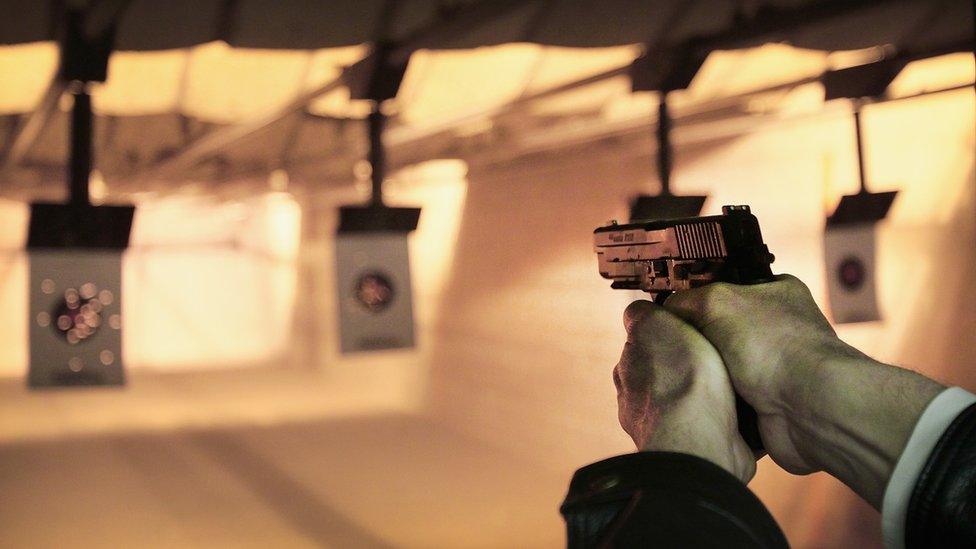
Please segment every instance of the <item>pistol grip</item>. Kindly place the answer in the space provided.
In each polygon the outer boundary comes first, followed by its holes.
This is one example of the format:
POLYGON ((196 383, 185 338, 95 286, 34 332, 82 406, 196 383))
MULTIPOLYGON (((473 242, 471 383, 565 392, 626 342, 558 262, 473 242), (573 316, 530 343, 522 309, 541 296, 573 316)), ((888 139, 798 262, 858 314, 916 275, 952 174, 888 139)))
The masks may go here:
POLYGON ((758 426, 758 415, 754 408, 749 404, 737 393, 735 393, 735 400, 738 425, 738 430, 745 441, 753 451, 757 457, 766 453, 763 445, 758 426))
MULTIPOLYGON (((749 404, 737 393, 735 393, 735 402, 738 425, 738 430, 745 441, 753 451, 757 457, 766 453, 763 445, 758 427, 758 415, 754 408, 749 404)), ((655 294, 653 301, 657 304, 663 306, 668 297, 675 292, 669 291, 662 291, 655 294)), ((764 278, 742 283, 748 285, 768 282, 775 279, 769 278, 764 278)))

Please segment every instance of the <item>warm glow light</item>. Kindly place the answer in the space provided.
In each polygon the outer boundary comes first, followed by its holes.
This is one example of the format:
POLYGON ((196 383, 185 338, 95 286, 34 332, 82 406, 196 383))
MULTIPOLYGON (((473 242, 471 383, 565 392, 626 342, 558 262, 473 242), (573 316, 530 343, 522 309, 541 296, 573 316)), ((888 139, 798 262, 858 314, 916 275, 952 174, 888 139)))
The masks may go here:
POLYGON ((542 49, 540 58, 531 79, 526 88, 526 93, 529 94, 544 90, 627 65, 641 53, 641 45, 625 45, 611 47, 593 48, 546 47, 542 49))
MULTIPOLYGON (((315 88, 338 77, 342 68, 360 60, 368 48, 361 45, 314 50, 271 50, 232 48, 222 42, 214 42, 184 49, 160 51, 114 52, 110 57, 107 83, 92 86, 93 107, 99 115, 132 116, 178 112, 205 120, 221 122, 235 122, 274 111, 302 92, 315 88)), ((0 72, 3 76, 3 85, 0 91, 0 114, 29 112, 33 109, 49 84, 57 64, 57 44, 50 42, 0 46, 0 72)), ((366 102, 350 101, 348 89, 343 87, 309 103, 308 110, 314 114, 345 117, 365 115, 369 108, 366 102)), ((70 98, 62 98, 60 106, 63 111, 70 110, 70 98)))
POLYGON ((297 258, 301 226, 301 210, 291 195, 283 192, 275 192, 266 194, 248 202, 248 208, 253 214, 247 217, 247 222, 242 229, 239 237, 243 248, 253 250, 262 255, 285 261, 292 261, 297 258))
MULTIPOLYGON (((29 212, 27 205, 23 203, 0 199, 0 302, 4 305, 0 309, 5 329, 0 331, 0 376, 20 375, 26 370, 27 356, 27 328, 28 324, 27 281, 28 272, 27 255, 23 248, 26 242, 26 237, 29 212)), ((40 323, 51 323, 51 318, 37 318, 40 323)), ((53 280, 50 285, 46 285, 50 294, 55 291, 53 280)))
POLYGON ((0 198, 0 252, 9 252, 21 250, 27 242, 27 222, 30 217, 30 208, 24 203, 0 198))
POLYGON ((223 204, 198 198, 164 200, 138 209, 136 228, 125 263, 126 305, 126 363, 164 368, 230 367, 268 359, 285 349, 290 333, 290 317, 296 289, 295 275, 300 223, 300 209, 288 193, 271 193, 244 202, 223 204))
POLYGON ((827 62, 830 70, 836 70, 859 65, 875 62, 892 55, 895 50, 893 46, 887 45, 854 50, 844 50, 827 53, 827 62))
POLYGON ((89 189, 90 199, 92 203, 97 205, 103 203, 108 193, 108 187, 101 171, 97 170, 92 170, 89 179, 89 189))
POLYGON ((352 100, 349 88, 345 87, 341 87, 322 95, 310 102, 307 111, 322 116, 332 116, 344 118, 364 118, 372 111, 372 102, 367 100, 352 100))
POLYGON ((344 68, 354 64, 362 59, 370 50, 369 45, 356 45, 344 46, 314 50, 311 54, 309 71, 307 80, 305 84, 306 88, 313 89, 331 81, 339 76, 344 68))
MULTIPOLYGON (((305 88, 314 89, 339 77, 344 67, 351 65, 360 60, 367 53, 368 47, 361 45, 323 49, 314 52, 309 62, 308 77, 305 88)), ((347 117, 357 118, 364 117, 369 112, 371 105, 369 101, 351 101, 348 87, 341 87, 332 92, 319 97, 308 104, 307 111, 320 116, 347 117)))
POLYGON ((419 51, 413 54, 397 99, 402 119, 413 126, 433 126, 456 118, 478 114, 482 110, 502 105, 520 96, 529 80, 540 55, 541 46, 529 44, 507 44, 496 46, 458 51, 419 51))
POLYGON ((659 94, 655 92, 636 92, 610 98, 601 108, 601 116, 605 121, 610 122, 631 119, 642 116, 648 116, 652 113, 656 112, 659 102, 659 94))
POLYGON ((822 84, 818 83, 810 83, 792 89, 783 95, 775 105, 778 114, 787 118, 793 116, 809 114, 813 114, 823 108, 824 100, 824 90, 822 84))
POLYGON ((182 100, 183 112, 190 116, 221 122, 236 122, 278 110, 304 88, 310 61, 308 52, 292 50, 271 50, 232 48, 221 41, 194 47, 191 52, 186 73, 186 83, 182 100))
MULTIPOLYGON (((832 58, 833 54, 796 48, 781 44, 770 44, 764 46, 731 51, 716 51, 709 56, 688 89, 674 91, 669 96, 670 103, 677 113, 686 108, 695 108, 703 101, 743 93, 819 75, 838 60, 862 60, 871 55, 873 51, 842 52, 847 57, 832 58)), ((816 112, 822 106, 823 96, 822 87, 818 84, 808 84, 791 90, 755 98, 751 108, 757 112, 776 112, 784 116, 816 112)), ((602 104, 601 113, 607 122, 656 116, 659 95, 655 92, 619 93, 613 94, 597 90, 596 95, 607 95, 606 101, 602 104)))
POLYGON ((289 177, 287 171, 280 169, 276 169, 271 172, 269 176, 268 183, 270 189, 277 192, 287 191, 289 183, 289 177))
MULTIPOLYGON (((526 87, 525 94, 529 95, 564 84, 625 66, 634 60, 642 52, 639 45, 626 45, 606 48, 577 48, 547 47, 542 49, 540 59, 531 78, 526 87)), ((631 85, 630 78, 624 74, 619 77, 605 80, 596 84, 534 102, 530 106, 532 113, 540 115, 553 115, 584 111, 597 111, 614 98, 630 95, 631 85)))
POLYGON ((51 42, 42 42, 0 47, 0 73, 2 80, 0 87, 0 115, 25 113, 33 110, 49 85, 58 63, 58 49, 56 44, 51 42))
POLYGON ((889 87, 889 93, 893 96, 906 96, 928 91, 962 85, 970 84, 976 80, 976 65, 973 60, 973 54, 960 52, 955 54, 937 57, 913 62, 909 64, 902 70, 889 87))
POLYGON ((597 83, 532 102, 529 106, 530 113, 539 116, 567 115, 584 112, 600 112, 605 106, 616 98, 629 96, 631 92, 631 80, 629 76, 623 75, 607 79, 597 83))
POLYGON ((105 115, 144 115, 178 111, 182 89, 183 75, 189 61, 188 50, 169 50, 153 52, 113 52, 109 59, 108 79, 105 83, 94 88, 92 96, 93 107, 97 113, 105 115))
POLYGON ((825 52, 795 48, 781 44, 768 44, 760 47, 729 51, 714 51, 708 57, 688 90, 675 92, 675 105, 680 106, 683 101, 697 101, 737 94, 778 84, 791 82, 807 77, 820 75, 827 67, 827 56, 825 52))

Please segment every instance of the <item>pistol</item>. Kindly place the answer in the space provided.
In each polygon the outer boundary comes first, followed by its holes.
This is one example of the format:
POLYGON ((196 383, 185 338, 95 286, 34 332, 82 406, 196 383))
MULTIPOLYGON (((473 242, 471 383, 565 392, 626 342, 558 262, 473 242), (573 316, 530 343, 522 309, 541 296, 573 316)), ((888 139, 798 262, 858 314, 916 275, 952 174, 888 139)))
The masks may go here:
MULTIPOLYGON (((612 223, 594 230, 594 242, 601 276, 612 281, 611 288, 647 291, 656 303, 661 304, 674 292, 699 287, 716 281, 738 284, 753 284, 771 281, 773 277, 770 266, 774 258, 763 241, 758 221, 746 204, 722 207, 722 215, 660 220, 637 221, 626 224, 612 223)), ((760 454, 763 450, 758 430, 756 411, 736 394, 736 404, 740 433, 753 450, 760 454)))

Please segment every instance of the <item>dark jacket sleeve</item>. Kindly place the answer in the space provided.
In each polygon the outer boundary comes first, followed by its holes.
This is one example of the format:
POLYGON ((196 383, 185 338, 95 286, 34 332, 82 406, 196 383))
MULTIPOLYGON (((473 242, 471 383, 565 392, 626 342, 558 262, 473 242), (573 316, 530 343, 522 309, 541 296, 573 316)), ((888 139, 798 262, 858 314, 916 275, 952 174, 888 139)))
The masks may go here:
POLYGON ((934 547, 947 548, 976 548, 976 405, 972 405, 961 413, 951 424, 939 440, 921 472, 909 502, 905 525, 906 545, 909 549, 934 547))
POLYGON ((617 547, 788 548, 785 537, 763 504, 734 476, 712 463, 692 455, 664 452, 640 452, 615 457, 586 466, 576 472, 561 510, 567 525, 568 545, 570 549, 617 547))

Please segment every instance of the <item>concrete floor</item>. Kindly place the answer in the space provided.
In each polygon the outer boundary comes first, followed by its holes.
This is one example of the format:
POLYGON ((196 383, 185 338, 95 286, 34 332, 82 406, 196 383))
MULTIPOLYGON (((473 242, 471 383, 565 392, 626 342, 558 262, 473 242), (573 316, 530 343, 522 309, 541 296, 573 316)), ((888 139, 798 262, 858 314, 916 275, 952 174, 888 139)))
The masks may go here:
MULTIPOLYGON (((445 427, 429 418, 393 411, 375 411, 346 417, 290 420, 268 426, 227 425, 139 430, 75 431, 47 437, 13 437, 11 433, 28 428, 25 414, 6 416, 0 448, 0 547, 561 547, 566 542, 557 509, 569 479, 445 427)), ((49 412, 40 425, 53 422, 66 410, 83 416, 86 395, 55 395, 62 412, 49 412)), ((93 407, 94 416, 104 416, 105 403, 93 407)), ((1 409, 8 412, 17 406, 8 398, 1 409)), ((20 390, 0 387, 5 397, 20 390)))

